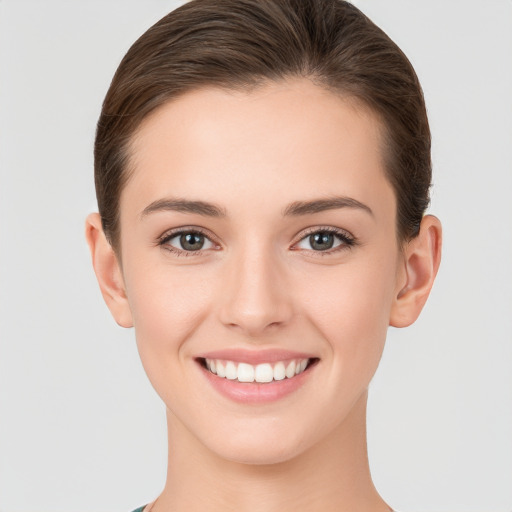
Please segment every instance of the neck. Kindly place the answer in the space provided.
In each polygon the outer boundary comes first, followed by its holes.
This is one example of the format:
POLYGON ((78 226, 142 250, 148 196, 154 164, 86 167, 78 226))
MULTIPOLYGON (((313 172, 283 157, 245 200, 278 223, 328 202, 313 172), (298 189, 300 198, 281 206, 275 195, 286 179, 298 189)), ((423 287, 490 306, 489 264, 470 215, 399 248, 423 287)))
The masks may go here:
POLYGON ((261 465, 243 464, 226 460, 206 448, 168 411, 169 451, 168 475, 165 489, 154 505, 152 512, 170 512, 223 511, 230 510, 260 512, 275 512, 284 510, 354 512, 358 511, 389 512, 389 508, 379 496, 372 482, 368 462, 366 440, 366 408, 367 394, 365 393, 358 401, 345 421, 318 444, 294 458, 277 464, 261 465))

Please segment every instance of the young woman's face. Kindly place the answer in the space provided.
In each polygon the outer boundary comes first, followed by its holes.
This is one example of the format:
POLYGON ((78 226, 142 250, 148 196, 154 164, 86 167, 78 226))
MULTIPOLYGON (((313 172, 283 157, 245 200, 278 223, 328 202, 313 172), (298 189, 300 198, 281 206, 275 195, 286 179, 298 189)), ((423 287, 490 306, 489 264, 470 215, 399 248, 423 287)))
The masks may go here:
POLYGON ((122 273, 141 358, 151 382, 168 407, 171 426, 198 445, 226 459, 264 464, 290 459, 349 427, 355 414, 360 429, 368 385, 381 357, 393 301, 398 293, 402 266, 395 228, 396 201, 383 169, 379 122, 369 111, 303 80, 268 85, 249 92, 230 92, 211 88, 190 93, 162 107, 143 123, 130 148, 133 173, 121 195, 120 214, 122 273))

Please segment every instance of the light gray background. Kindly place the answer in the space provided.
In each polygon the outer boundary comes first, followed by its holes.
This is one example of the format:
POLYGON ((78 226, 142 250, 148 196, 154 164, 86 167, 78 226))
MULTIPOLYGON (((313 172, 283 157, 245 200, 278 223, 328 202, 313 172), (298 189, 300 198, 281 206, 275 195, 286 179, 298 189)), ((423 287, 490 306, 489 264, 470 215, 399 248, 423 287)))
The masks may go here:
MULTIPOLYGON (((83 233, 84 217, 95 208, 92 169, 93 134, 101 102, 119 60, 137 36, 180 2, 159 0, 87 1, 0 0, 0 244, 0 508, 1 512, 126 512, 153 499, 164 485, 166 458, 164 408, 149 385, 139 363, 132 331, 116 327, 103 303, 92 272, 83 233)), ((419 322, 406 330, 391 330, 380 369, 372 385, 369 414, 369 444, 372 470, 378 488, 391 505, 404 512, 511 512, 512 506, 512 0, 439 0, 360 0, 356 4, 391 36, 412 60, 424 87, 434 139, 435 184, 431 211, 443 220, 445 237, 443 263, 432 296, 419 322)))

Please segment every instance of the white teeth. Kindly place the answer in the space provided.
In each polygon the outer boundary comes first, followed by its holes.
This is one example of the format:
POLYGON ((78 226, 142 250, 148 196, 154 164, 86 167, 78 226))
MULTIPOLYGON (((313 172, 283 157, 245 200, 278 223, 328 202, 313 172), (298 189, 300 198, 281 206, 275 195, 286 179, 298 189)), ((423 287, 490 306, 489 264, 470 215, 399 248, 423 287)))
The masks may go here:
POLYGON ((278 362, 274 367, 273 374, 273 378, 278 381, 284 379, 286 375, 284 363, 280 362, 278 362))
POLYGON ((245 363, 239 363, 237 373, 239 382, 253 382, 255 377, 255 370, 253 366, 245 363))
POLYGON ((262 383, 271 382, 273 379, 273 369, 271 365, 267 363, 263 364, 256 365, 255 372, 255 381, 262 383))
POLYGON ((230 380, 233 380, 237 379, 237 368, 234 362, 228 361, 226 364, 226 369, 225 367, 226 374, 226 378, 230 380))
MULTIPOLYGON (((220 377, 226 377, 225 367, 224 366, 222 362, 217 361, 215 364, 216 365, 216 374, 220 377)), ((213 370, 211 371, 214 373, 213 371, 213 370)))
POLYGON ((291 361, 286 368, 286 377, 288 378, 292 378, 295 374, 295 369, 296 365, 295 361, 291 361))
POLYGON ((279 381, 288 378, 292 378, 305 370, 310 360, 309 359, 293 360, 287 363, 280 361, 273 365, 269 363, 264 363, 254 366, 247 363, 236 363, 232 361, 226 361, 210 359, 205 359, 206 367, 213 373, 220 377, 245 383, 257 382, 260 383, 268 383, 274 380, 279 381))

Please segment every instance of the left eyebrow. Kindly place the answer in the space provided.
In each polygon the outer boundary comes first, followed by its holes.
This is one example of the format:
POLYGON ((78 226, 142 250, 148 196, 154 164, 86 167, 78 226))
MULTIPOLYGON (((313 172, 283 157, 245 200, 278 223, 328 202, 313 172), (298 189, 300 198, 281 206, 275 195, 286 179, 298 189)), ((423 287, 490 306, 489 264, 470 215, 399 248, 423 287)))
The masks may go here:
POLYGON ((283 213, 283 216, 296 216, 313 214, 333 209, 350 208, 360 209, 366 212, 372 216, 374 215, 370 207, 353 198, 347 197, 337 197, 339 196, 323 199, 319 199, 308 201, 297 201, 290 204, 286 207, 283 213))

